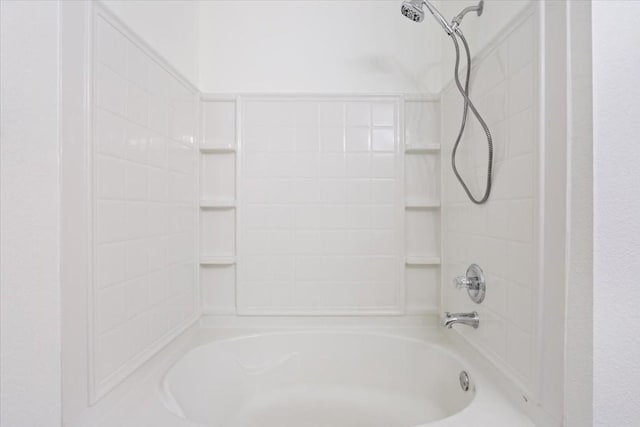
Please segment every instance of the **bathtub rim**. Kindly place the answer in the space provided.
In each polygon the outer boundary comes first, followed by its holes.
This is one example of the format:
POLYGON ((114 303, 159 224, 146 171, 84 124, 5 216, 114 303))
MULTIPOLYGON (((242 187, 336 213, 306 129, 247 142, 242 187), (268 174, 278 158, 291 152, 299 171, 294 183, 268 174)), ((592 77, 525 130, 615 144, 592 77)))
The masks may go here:
MULTIPOLYGON (((168 425, 172 427, 194 427, 193 423, 188 422, 169 411, 159 399, 158 384, 168 370, 190 350, 204 344, 249 335, 258 335, 271 332, 293 332, 299 330, 317 330, 333 332, 337 329, 348 332, 382 334, 413 339, 427 344, 443 346, 466 360, 475 373, 474 378, 484 383, 483 394, 478 394, 462 414, 469 412, 473 415, 473 425, 494 427, 495 423, 483 424, 475 422, 487 412, 480 408, 478 399, 498 399, 492 402, 492 410, 503 409, 509 413, 508 417, 510 427, 556 426, 550 423, 540 422, 540 411, 534 401, 523 402, 519 388, 467 343, 458 339, 456 334, 437 327, 436 316, 413 316, 378 318, 372 319, 363 317, 355 319, 328 318, 319 323, 313 323, 318 319, 299 318, 274 319, 270 317, 203 316, 198 324, 192 325, 186 332, 179 336, 94 406, 88 408, 69 423, 69 427, 112 427, 116 425, 137 427, 152 419, 157 427, 168 425), (137 424, 126 424, 124 420, 136 420, 137 424), (161 424, 158 420, 171 424, 161 424), (299 323, 291 321, 300 319, 299 323)), ((447 420, 436 421, 432 427, 457 427, 471 424, 462 420, 462 424, 447 420)))
POLYGON ((466 371, 471 379, 469 392, 473 393, 471 398, 457 411, 444 417, 424 423, 408 426, 412 427, 425 427, 437 425, 456 416, 469 409, 477 399, 483 387, 477 381, 476 369, 471 363, 452 348, 448 348, 444 343, 435 341, 427 341, 423 339, 397 334, 387 331, 364 329, 340 329, 331 327, 306 329, 302 327, 285 330, 272 330, 258 331, 217 340, 216 339, 196 345, 182 354, 163 371, 158 379, 157 386, 158 395, 162 403, 169 412, 187 422, 195 422, 185 414, 181 407, 171 392, 168 377, 172 370, 185 358, 196 351, 209 347, 215 347, 230 343, 274 336, 300 335, 354 335, 372 337, 379 337, 391 340, 402 341, 421 346, 440 352, 446 357, 453 360, 461 366, 461 370, 466 371))

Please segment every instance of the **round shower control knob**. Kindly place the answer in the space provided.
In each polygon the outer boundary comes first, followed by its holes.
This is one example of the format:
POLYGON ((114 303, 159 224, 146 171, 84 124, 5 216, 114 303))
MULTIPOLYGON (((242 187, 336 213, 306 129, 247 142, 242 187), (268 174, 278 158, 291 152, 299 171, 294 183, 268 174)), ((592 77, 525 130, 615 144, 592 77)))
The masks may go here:
POLYGON ((457 289, 470 289, 474 286, 473 281, 469 279, 465 276, 457 276, 454 280, 454 284, 457 289))
POLYGON ((466 272, 466 276, 459 276, 454 279, 454 283, 457 289, 467 289, 467 292, 472 301, 479 304, 484 300, 486 290, 485 289, 485 281, 482 269, 476 264, 471 264, 466 272))

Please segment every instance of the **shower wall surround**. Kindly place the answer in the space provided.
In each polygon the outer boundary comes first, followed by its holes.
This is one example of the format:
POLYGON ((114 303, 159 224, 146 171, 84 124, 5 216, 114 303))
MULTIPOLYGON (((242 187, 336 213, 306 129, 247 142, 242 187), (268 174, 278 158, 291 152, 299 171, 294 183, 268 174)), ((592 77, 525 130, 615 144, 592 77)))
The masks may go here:
MULTIPOLYGON (((98 6, 96 10, 93 72, 95 89, 93 159, 94 254, 92 348, 93 400, 105 393, 202 314, 207 315, 435 315, 442 311, 479 310, 483 327, 458 331, 533 395, 536 391, 538 218, 537 61, 535 16, 530 16, 477 58, 471 92, 493 133, 496 147, 494 192, 487 206, 470 204, 449 169, 440 166, 448 163, 462 108, 458 92, 449 84, 440 96, 414 97, 407 95, 202 95, 98 6), (474 261, 484 267, 490 286, 485 304, 476 306, 448 284, 474 261)), ((477 194, 482 187, 486 158, 480 127, 471 119, 460 153, 459 166, 477 194)))
POLYGON ((398 106, 396 100, 327 101, 258 99, 244 101, 242 111, 242 159, 240 180, 241 200, 239 239, 240 258, 238 284, 238 308, 241 313, 313 313, 325 314, 363 312, 398 312, 404 304, 401 283, 402 263, 401 202, 402 178, 398 139, 398 106))
POLYGON ((204 314, 228 314, 301 315, 434 313, 437 309, 439 274, 439 187, 438 102, 417 100, 404 102, 403 98, 361 96, 331 97, 297 96, 293 97, 264 96, 222 99, 206 98, 203 103, 203 144, 201 148, 201 267, 200 274, 204 314))
POLYGON ((101 4, 93 4, 88 69, 91 96, 89 180, 91 280, 88 291, 88 329, 89 403, 96 402, 203 314, 332 315, 435 315, 438 310, 440 271, 440 223, 439 102, 437 97, 417 98, 373 95, 239 96, 212 97, 203 94, 101 4))
POLYGON ((92 241, 93 267, 90 312, 91 317, 90 356, 92 396, 98 398, 139 366, 199 315, 196 270, 196 138, 198 102, 197 91, 180 78, 133 36, 97 8, 94 17, 93 85, 94 91, 92 154, 93 189, 92 200, 94 224, 92 241))
MULTIPOLYGON (((540 296, 539 274, 540 220, 537 213, 540 207, 539 183, 540 143, 538 128, 539 103, 538 98, 538 39, 537 12, 532 12, 483 51, 476 59, 472 73, 471 96, 492 132, 494 144, 494 187, 488 203, 480 206, 470 203, 450 168, 443 173, 443 282, 442 308, 451 311, 478 311, 482 325, 477 331, 460 327, 457 332, 515 378, 530 397, 537 393, 538 346, 537 341, 537 303, 540 296), (470 263, 477 263, 484 269, 487 283, 486 299, 482 305, 474 305, 464 291, 454 289, 451 278, 464 274, 470 263)), ((486 139, 478 122, 471 118, 457 156, 458 169, 474 194, 482 194, 486 181, 487 147, 486 139)), ((442 93, 443 162, 450 162, 452 149, 459 127, 463 104, 456 86, 449 84, 442 93)))

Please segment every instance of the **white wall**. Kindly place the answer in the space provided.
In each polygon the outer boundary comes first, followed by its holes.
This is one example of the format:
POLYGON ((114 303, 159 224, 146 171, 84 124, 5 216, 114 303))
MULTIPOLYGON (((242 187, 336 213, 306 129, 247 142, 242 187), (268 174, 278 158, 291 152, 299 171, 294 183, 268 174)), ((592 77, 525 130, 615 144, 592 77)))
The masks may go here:
MULTIPOLYGON (((472 72, 474 87, 472 99, 485 120, 493 136, 494 152, 493 187, 488 204, 475 205, 468 199, 449 166, 443 170, 443 310, 455 312, 477 310, 481 319, 480 329, 461 328, 456 330, 481 350, 500 367, 517 380, 530 400, 537 399, 536 316, 539 291, 537 250, 540 244, 539 219, 536 213, 540 204, 538 167, 541 147, 537 123, 540 105, 536 90, 539 84, 538 61, 538 13, 533 12, 504 37, 491 44, 491 51, 476 60, 472 72), (486 300, 480 305, 474 304, 465 292, 451 286, 452 277, 464 274, 470 263, 479 264, 484 270, 488 286, 486 300)), ((460 173, 477 199, 485 192, 488 153, 486 138, 475 118, 470 118, 465 134, 458 148, 456 162, 460 173)), ((441 103, 443 146, 443 164, 449 164, 454 142, 459 129, 463 101, 456 87, 450 84, 443 93, 441 103)))
POLYGON ((66 2, 60 2, 60 117, 59 121, 60 131, 60 264, 62 327, 61 335, 62 355, 62 407, 63 425, 68 425, 88 404, 87 386, 88 382, 88 284, 90 265, 90 257, 87 249, 89 245, 89 191, 90 177, 87 160, 90 147, 87 143, 87 134, 90 112, 86 101, 89 89, 87 83, 90 34, 88 14, 91 4, 87 2, 66 2))
POLYGON ((200 156, 201 184, 200 238, 201 262, 200 278, 203 313, 211 315, 231 314, 298 315, 396 314, 420 315, 437 313, 439 304, 440 232, 439 102, 418 100, 404 102, 398 96, 284 97, 262 96, 203 101, 203 149, 200 156), (401 136, 400 110, 404 110, 405 136, 401 136), (240 114, 238 130, 243 139, 236 140, 236 111, 240 114))
MULTIPOLYGON (((483 12, 480 18, 476 13, 469 13, 465 16, 461 28, 469 43, 472 55, 481 51, 503 30, 506 23, 510 22, 532 2, 537 0, 485 0, 483 12)), ((442 36, 442 80, 444 85, 453 79, 453 72, 455 57, 455 52, 453 44, 449 37, 442 36)), ((438 3, 439 10, 449 21, 466 7, 476 5, 478 0, 445 0, 438 3)), ((425 21, 432 20, 427 14, 425 21)), ((437 26, 434 20, 430 25, 437 26)))
MULTIPOLYGON (((408 22, 399 12, 399 0, 342 1, 316 0, 295 1, 287 0, 223 0, 217 1, 185 0, 181 1, 101 0, 104 4, 205 93, 276 92, 390 93, 415 92, 438 93, 442 84, 450 81, 454 58, 451 42, 428 14, 421 25, 408 22)), ((468 38, 473 52, 479 52, 499 32, 503 25, 523 10, 533 0, 487 1, 481 20, 472 13, 465 18, 463 29, 468 38)), ((465 7, 477 3, 469 0, 433 1, 447 19, 451 19, 465 7)))
POLYGON ((638 141, 640 133, 640 88, 637 77, 640 73, 640 58, 637 54, 637 41, 640 37, 638 22, 640 3, 624 1, 598 1, 593 3, 594 161, 594 265, 595 269, 594 292, 594 424, 598 426, 636 426, 640 415, 640 400, 634 397, 640 395, 640 336, 634 326, 640 324, 640 289, 637 285, 636 270, 640 262, 640 200, 638 162, 640 158, 640 145, 638 141))
POLYGON ((239 184, 242 213, 238 234, 241 263, 238 267, 238 308, 241 314, 379 314, 398 313, 404 308, 402 277, 404 260, 402 256, 402 161, 398 133, 399 99, 390 97, 381 99, 362 98, 344 101, 335 99, 316 101, 306 99, 270 100, 245 100, 242 114, 242 173, 239 184))
POLYGON ((130 34, 98 9, 96 13, 93 77, 95 83, 92 149, 93 268, 92 289, 93 303, 90 307, 92 347, 90 351, 94 397, 100 397, 178 334, 198 316, 196 269, 196 156, 197 91, 172 74, 130 34))
POLYGON ((59 181, 58 159, 59 149, 58 126, 59 77, 58 68, 58 1, 32 2, 1 1, 1 26, 0 68, 1 114, 1 205, 0 274, 2 286, 0 299, 1 309, 1 331, 0 355, 1 367, 0 424, 4 426, 59 426, 61 421, 60 364, 60 296, 59 263, 59 181))
POLYGON ((365 93, 422 92, 437 93, 440 88, 440 28, 436 25, 414 24, 400 14, 400 2, 396 0, 380 1, 201 1, 199 16, 200 39, 199 44, 200 72, 199 87, 204 92, 324 92, 365 93))
POLYGON ((569 117, 568 159, 571 165, 566 175, 569 182, 567 257, 568 261, 566 303, 565 360, 564 410, 566 427, 593 425, 593 286, 584 286, 593 283, 593 148, 592 31, 592 4, 588 2, 568 2, 567 7, 569 15, 569 41, 567 45, 570 55, 569 117))
POLYGON ((198 0, 103 0, 102 3, 123 21, 192 83, 197 83, 198 77, 198 0))

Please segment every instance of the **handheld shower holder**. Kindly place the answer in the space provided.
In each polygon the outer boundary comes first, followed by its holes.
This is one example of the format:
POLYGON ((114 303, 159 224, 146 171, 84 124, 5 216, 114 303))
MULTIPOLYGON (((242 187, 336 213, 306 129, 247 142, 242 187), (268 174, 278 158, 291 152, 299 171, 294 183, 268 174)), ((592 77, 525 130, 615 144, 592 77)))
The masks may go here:
POLYGON ((454 17, 451 23, 451 28, 455 31, 460 25, 463 19, 466 14, 472 12, 476 12, 477 16, 481 16, 483 12, 484 6, 484 0, 480 0, 478 4, 474 6, 469 6, 465 8, 458 14, 454 17))

